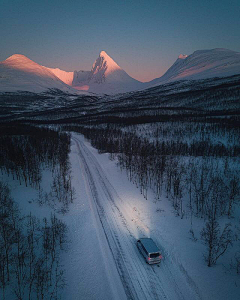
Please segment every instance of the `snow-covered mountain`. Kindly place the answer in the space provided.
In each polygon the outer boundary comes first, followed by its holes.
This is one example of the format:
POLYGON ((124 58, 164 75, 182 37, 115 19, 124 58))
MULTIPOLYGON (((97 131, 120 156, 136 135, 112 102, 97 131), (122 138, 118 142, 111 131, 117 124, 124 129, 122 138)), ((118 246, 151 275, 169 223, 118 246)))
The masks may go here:
POLYGON ((102 51, 99 56, 94 63, 90 72, 86 72, 82 71, 74 73, 74 77, 72 86, 80 90, 87 90, 91 92, 98 93, 112 94, 126 92, 135 90, 143 88, 143 83, 134 79, 127 74, 105 51, 102 51))
POLYGON ((13 55, 0 63, 0 91, 23 91, 40 92, 54 88, 73 93, 77 93, 77 90, 82 91, 87 91, 99 94, 112 94, 128 92, 139 90, 179 80, 195 80, 216 77, 225 77, 240 74, 240 53, 225 49, 221 49, 203 50, 199 50, 190 55, 180 55, 176 61, 163 76, 146 83, 138 81, 131 77, 104 51, 101 52, 92 67, 91 71, 80 71, 68 72, 55 68, 48 68, 40 65, 34 62, 23 55, 17 54, 13 55))
POLYGON ((58 68, 48 68, 48 67, 46 68, 50 71, 57 77, 62 81, 68 85, 72 85, 73 78, 74 76, 74 72, 69 72, 62 70, 58 68))
POLYGON ((176 61, 167 71, 162 77, 155 79, 148 83, 149 85, 153 86, 174 81, 181 80, 194 80, 210 78, 217 77, 223 77, 235 75, 240 73, 240 53, 238 52, 220 48, 209 50, 199 50, 188 56, 186 55, 180 55, 176 61))
POLYGON ((63 91, 72 93, 76 93, 76 90, 71 87, 58 78, 56 71, 56 75, 49 69, 36 63, 25 56, 20 54, 16 54, 11 56, 4 61, 0 63, 0 92, 9 92, 26 91, 33 92, 37 93, 45 91, 49 89, 58 89, 63 91))
POLYGON ((59 89, 64 91, 68 91, 72 93, 79 93, 79 91, 86 91, 103 94, 111 94, 127 92, 143 88, 143 83, 136 80, 131 77, 121 68, 114 61, 106 52, 102 51, 92 67, 91 71, 81 71, 67 72, 58 68, 49 68, 38 64, 21 54, 15 54, 0 63, 0 91, 5 92, 28 91, 37 93, 45 91, 48 89, 59 89))

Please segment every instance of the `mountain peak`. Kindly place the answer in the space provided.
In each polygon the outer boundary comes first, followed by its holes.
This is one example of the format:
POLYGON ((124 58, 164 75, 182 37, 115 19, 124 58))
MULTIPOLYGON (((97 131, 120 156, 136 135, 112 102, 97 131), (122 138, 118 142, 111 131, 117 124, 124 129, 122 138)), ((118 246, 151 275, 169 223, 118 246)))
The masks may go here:
POLYGON ((177 57, 180 59, 184 59, 188 57, 188 55, 185 55, 181 54, 177 57))
POLYGON ((119 65, 104 51, 101 51, 98 58, 93 66, 94 69, 94 65, 95 66, 105 69, 104 74, 105 72, 105 76, 109 75, 111 73, 116 70, 121 69, 119 65))
POLYGON ((99 55, 99 56, 103 57, 107 57, 105 56, 109 57, 107 53, 105 51, 101 51, 99 55))
POLYGON ((21 54, 14 54, 12 55, 5 60, 14 59, 21 58, 25 58, 27 57, 21 54))
POLYGON ((14 54, 6 59, 6 60, 0 63, 0 78, 3 80, 0 80, 0 91, 22 91, 41 92, 45 91, 49 89, 57 89, 73 93, 76 92, 75 90, 65 83, 49 69, 45 67, 38 64, 27 57, 21 54, 14 54))
POLYGON ((101 51, 98 58, 96 60, 92 67, 91 74, 89 78, 90 79, 94 78, 94 80, 96 83, 100 83, 105 82, 106 78, 112 73, 118 70, 122 70, 117 64, 105 51, 101 51))
POLYGON ((91 92, 103 94, 112 94, 126 92, 139 89, 142 87, 142 83, 134 79, 125 72, 105 51, 101 51, 98 57, 95 61, 92 67, 91 71, 84 71, 74 72, 72 84, 73 87, 79 90, 87 90, 91 92))
POLYGON ((10 68, 19 69, 19 70, 23 70, 34 73, 40 70, 44 70, 42 69, 46 67, 41 66, 27 57, 21 54, 14 54, 6 59, 6 60, 0 63, 10 68))
POLYGON ((240 73, 240 53, 230 50, 222 48, 214 48, 216 49, 199 50, 195 51, 191 54, 187 56, 185 55, 180 55, 173 65, 169 68, 163 76, 157 79, 153 80, 154 85, 180 80, 194 80, 210 78, 217 77, 223 77, 232 76, 240 73))
POLYGON ((30 59, 25 56, 21 54, 13 54, 13 55, 9 57, 4 61, 9 63, 14 62, 24 62, 28 61, 27 62, 31 61, 30 59))

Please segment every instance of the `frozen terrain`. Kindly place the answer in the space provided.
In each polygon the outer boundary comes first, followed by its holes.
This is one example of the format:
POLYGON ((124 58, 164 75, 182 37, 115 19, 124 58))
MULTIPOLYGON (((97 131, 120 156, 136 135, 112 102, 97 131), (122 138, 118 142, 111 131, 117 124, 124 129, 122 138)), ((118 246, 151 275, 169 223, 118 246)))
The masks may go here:
POLYGON ((213 49, 211 50, 199 50, 190 55, 180 55, 176 61, 167 71, 164 75, 149 82, 143 83, 133 78, 126 73, 105 51, 101 51, 90 71, 75 71, 69 72, 56 68, 48 68, 40 65, 34 62, 22 55, 17 54, 12 56, 0 63, 0 92, 28 91, 37 93, 51 89, 59 89, 66 92, 77 93, 77 90, 86 91, 98 94, 108 94, 110 95, 140 90, 180 80, 196 80, 217 77, 225 77, 240 74, 240 53, 225 49, 213 49))
MULTIPOLYGON (((85 182, 85 189, 89 203, 86 203, 92 211, 93 223, 96 232, 101 235, 99 242, 105 268, 111 274, 111 269, 116 269, 123 286, 127 299, 202 299, 197 286, 184 268, 175 257, 171 256, 168 250, 163 248, 163 241, 160 236, 162 229, 152 228, 155 227, 154 221, 150 219, 151 209, 147 207, 149 203, 142 199, 135 188, 130 185, 118 172, 114 172, 109 176, 109 168, 115 167, 113 163, 109 161, 106 155, 101 156, 96 154, 95 150, 85 143, 81 137, 73 137, 75 152, 79 165, 82 170, 83 181, 85 182), (141 236, 152 237, 156 241, 163 252, 164 260, 160 266, 148 266, 136 247, 136 239, 141 236)), ((116 299, 123 299, 122 292, 113 274, 108 278, 110 287, 112 285, 117 295, 116 299)), ((92 270, 88 270, 88 261, 84 272, 93 274, 92 270)), ((96 264, 96 270, 98 270, 98 264, 96 264)), ((75 227, 76 231, 80 229, 75 227)), ((87 299, 96 299, 91 297, 87 299)), ((90 251, 94 250, 90 247, 90 251)))
POLYGON ((155 79, 149 83, 152 86, 167 83, 174 81, 183 80, 194 80, 210 78, 217 77, 225 77, 240 74, 240 53, 226 49, 218 48, 217 49, 205 50, 199 50, 190 55, 180 55, 176 61, 167 71, 162 77, 155 79))
POLYGON ((23 55, 19 54, 15 54, 8 58, 4 61, 0 63, 0 92, 9 92, 26 91, 30 92, 39 93, 45 91, 49 89, 57 89, 61 90, 65 92, 73 93, 77 94, 77 91, 61 80, 52 72, 47 68, 36 63, 23 55))
POLYGON ((10 92, 25 91, 39 93, 51 89, 58 89, 66 92, 78 94, 86 93, 86 91, 101 94, 105 93, 110 94, 121 93, 139 89, 143 87, 142 83, 132 78, 114 62, 112 58, 108 56, 106 52, 102 51, 92 67, 91 71, 79 71, 69 72, 56 68, 49 68, 39 65, 23 55, 17 54, 13 55, 2 62, 0 62, 0 92, 10 92))
POLYGON ((96 60, 92 67, 91 71, 87 73, 87 79, 82 80, 82 78, 74 78, 73 85, 76 88, 82 90, 87 90, 91 92, 103 94, 113 94, 127 92, 143 88, 143 83, 140 82, 134 79, 127 74, 105 51, 101 51, 100 55, 96 60))
POLYGON ((70 72, 64 71, 58 68, 46 68, 62 81, 68 85, 72 85, 73 78, 74 76, 74 72, 70 72))
MULTIPOLYGON (((128 299, 230 299, 238 299, 240 288, 239 278, 227 271, 223 272, 225 266, 221 264, 213 268, 208 268, 202 259, 203 245, 192 242, 186 234, 189 220, 183 220, 175 217, 166 201, 155 202, 153 198, 146 201, 138 190, 125 178, 125 172, 121 173, 116 167, 114 161, 110 161, 107 154, 100 155, 80 136, 74 135, 73 140, 73 148, 72 157, 75 166, 74 173, 79 163, 83 178, 74 175, 75 180, 84 181, 85 186, 84 190, 87 194, 87 202, 81 202, 83 206, 87 205, 92 212, 93 224, 99 238, 99 245, 102 251, 104 266, 110 273, 116 268, 128 299), (147 265, 136 247, 136 239, 140 237, 151 237, 155 240, 162 252, 164 258, 159 266, 155 265, 147 265), (112 255, 109 255, 109 248, 112 255)), ((116 294, 122 299, 122 289, 115 277, 117 273, 109 277, 109 285, 114 287, 116 294)), ((200 228, 204 220, 195 220, 194 229, 200 228)), ((93 273, 87 266, 89 264, 86 260, 85 277, 93 273)), ((90 239, 86 233, 85 238, 89 243, 90 239)), ((78 226, 75 226, 75 231, 78 232, 78 226)), ((83 190, 79 192, 83 195, 83 190)), ((87 299, 96 299, 91 297, 87 299)))
MULTIPOLYGON (((108 154, 99 154, 81 135, 73 134, 70 158, 73 182, 76 192, 76 198, 68 213, 62 217, 68 227, 69 247, 68 251, 62 254, 61 262, 66 271, 65 275, 67 283, 61 299, 68 300, 82 299, 86 300, 105 299, 149 299, 188 300, 200 299, 223 300, 228 299, 235 300, 239 299, 240 285, 239 275, 235 274, 225 266, 223 258, 215 267, 208 268, 204 262, 202 255, 204 248, 200 241, 194 242, 188 237, 189 219, 178 218, 173 214, 171 204, 165 199, 156 201, 150 192, 147 201, 135 186, 127 180, 125 171, 121 172, 113 160, 109 160, 108 154), (147 265, 136 246, 136 240, 140 237, 152 237, 162 251, 163 259, 160 265, 147 265)), ((49 208, 45 207, 38 208, 38 204, 29 200, 36 198, 36 190, 22 186, 10 177, 6 180, 11 185, 12 195, 18 202, 24 213, 30 212, 39 217, 49 215, 49 208)), ((196 236, 203 225, 204 220, 194 219, 193 226, 196 236)), ((42 185, 47 189, 51 180, 51 173, 46 171, 42 185)))

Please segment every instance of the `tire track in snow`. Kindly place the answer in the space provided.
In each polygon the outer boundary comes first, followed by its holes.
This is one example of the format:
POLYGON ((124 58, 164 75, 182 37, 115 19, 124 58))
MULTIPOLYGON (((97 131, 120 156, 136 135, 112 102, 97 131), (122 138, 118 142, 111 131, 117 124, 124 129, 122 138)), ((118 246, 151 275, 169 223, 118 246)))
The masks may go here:
POLYGON ((111 232, 105 216, 105 212, 99 200, 99 197, 98 192, 91 173, 87 163, 83 155, 82 154, 80 147, 77 140, 73 138, 73 139, 76 143, 79 152, 78 153, 82 163, 83 163, 84 169, 90 190, 91 192, 91 196, 95 204, 97 209, 97 213, 101 224, 108 243, 110 250, 115 256, 113 254, 113 257, 117 256, 117 259, 115 259, 116 264, 118 268, 117 269, 125 290, 128 299, 135 299, 134 293, 134 289, 131 286, 131 279, 126 271, 122 262, 123 258, 122 254, 119 250, 119 248, 115 244, 114 239, 111 232))
MULTIPOLYGON (((161 271, 151 266, 155 274, 158 278, 160 272, 164 271, 164 274, 168 280, 171 284, 170 289, 174 289, 175 293, 176 299, 180 300, 189 299, 202 299, 201 294, 197 286, 193 280, 188 274, 182 264, 177 261, 176 257, 169 255, 168 251, 164 251, 168 256, 169 264, 161 264, 161 271), (180 277, 185 279, 183 283, 187 283, 189 288, 187 293, 186 289, 181 290, 179 282, 180 277), (176 266, 174 269, 175 274, 173 276, 173 270, 168 266, 176 266), (179 276, 175 275, 177 271, 179 276)), ((121 212, 118 207, 115 203, 114 199, 118 200, 126 205, 123 201, 118 195, 116 191, 107 178, 104 173, 96 158, 87 148, 83 142, 81 142, 84 151, 94 165, 95 166, 95 170, 98 174, 100 181, 107 191, 111 196, 110 199, 119 211, 120 216, 124 218, 124 222, 127 227, 127 220, 123 217, 121 212), (110 192, 111 190, 114 197, 110 192)), ((154 283, 162 286, 160 279, 152 278, 152 274, 148 274, 152 279, 150 280, 150 284, 152 287, 152 293, 156 295, 154 283)), ((140 218, 138 218, 138 223, 136 224, 140 229, 144 237, 146 228, 149 230, 140 218)), ((160 289, 163 297, 166 299, 166 294, 165 296, 161 287, 160 289)), ((127 228, 132 238, 133 236, 128 228, 127 228)), ((136 241, 134 238, 134 246, 136 241)))
MULTIPOLYGON (((114 201, 113 196, 108 185, 110 184, 104 174, 100 174, 99 169, 103 172, 99 164, 98 163, 83 143, 74 139, 78 146, 79 154, 84 161, 83 162, 88 170, 87 173, 92 177, 84 155, 88 156, 88 163, 94 163, 94 171, 98 176, 98 180, 107 199, 110 207, 113 213, 110 223, 106 224, 102 219, 102 226, 110 227, 111 230, 105 228, 104 231, 107 236, 110 248, 117 263, 116 264, 120 270, 120 276, 125 287, 129 285, 129 279, 132 284, 132 288, 136 295, 133 297, 129 297, 129 299, 167 299, 163 291, 163 290, 154 278, 154 274, 151 267, 146 264, 138 251, 136 244, 136 240, 127 225, 127 221, 114 201), (114 252, 113 244, 117 244, 118 250, 114 252), (119 263, 119 254, 124 259, 120 262, 124 264, 119 263), (114 236, 116 240, 109 239, 109 236, 114 236), (119 222, 120 219, 121 224, 121 228, 119 228, 119 224, 113 224, 119 222), (125 228, 125 235, 122 234, 122 228, 125 228), (128 273, 123 272, 121 272, 125 264, 125 271, 128 273), (126 257, 131 251, 130 259, 126 257), (132 257, 136 257, 137 254, 138 259, 132 259, 132 257), (125 278, 127 274, 129 278, 125 278), (126 254, 126 249, 128 250, 126 254)), ((104 211, 99 199, 95 199, 98 206, 101 212, 104 211)), ((108 213, 104 213, 104 219, 108 218, 109 210, 108 213)), ((97 193, 96 185, 93 191, 96 196, 97 193)), ((99 217, 103 217, 102 213, 99 217)), ((128 295, 130 296, 128 291, 128 295)))
MULTIPOLYGON (((160 269, 156 266, 150 266, 146 264, 137 249, 136 244, 136 239, 131 231, 131 227, 121 211, 118 204, 126 204, 118 195, 116 191, 109 181, 95 157, 87 148, 83 142, 73 138, 78 146, 79 154, 85 165, 87 170, 87 174, 91 179, 91 184, 94 185, 92 192, 95 196, 93 197, 99 211, 102 225, 110 248, 116 263, 117 268, 128 298, 131 299, 175 299, 190 299, 186 294, 182 292, 184 288, 180 289, 177 281, 178 275, 186 277, 180 266, 178 266, 177 274, 173 274, 168 265, 162 263, 160 269), (103 197, 99 197, 98 192, 100 189, 103 197), (164 274, 164 282, 161 281, 162 273, 164 274), (97 183, 98 189, 94 182, 94 177, 97 183), (90 170, 93 170, 93 176, 90 170), (164 291, 167 291, 168 297, 164 291), (135 255, 136 259, 132 259, 135 255)), ((188 276, 185 280, 190 288, 192 299, 201 299, 199 292, 192 279, 188 276)), ((138 226, 140 231, 145 235, 146 227, 144 223, 139 218, 138 226)))
MULTIPOLYGON (((121 253, 126 250, 127 249, 132 252, 131 249, 134 249, 133 255, 129 257, 137 256, 135 252, 139 253, 136 244, 136 240, 127 224, 127 221, 123 215, 119 208, 115 203, 114 198, 117 198, 121 200, 117 193, 103 173, 101 167, 92 154, 86 147, 84 143, 80 142, 82 148, 85 153, 93 163, 95 167, 95 171, 98 175, 98 179, 107 198, 110 202, 111 208, 114 212, 113 220, 120 220, 122 224, 126 231, 124 238, 121 233, 122 230, 120 229, 117 237, 115 233, 121 253), (122 243, 125 242, 126 246, 124 250, 120 244, 118 236, 121 236, 122 243), (111 194, 115 194, 114 196, 111 194)), ((135 287, 139 287, 142 293, 138 293, 141 300, 144 295, 148 299, 167 299, 162 288, 161 287, 159 282, 156 282, 155 273, 154 275, 152 271, 152 267, 146 270, 146 266, 149 266, 145 263, 141 263, 143 259, 140 254, 139 260, 124 261, 129 271, 130 276, 135 282, 135 287), (145 290, 149 291, 147 295, 145 295, 145 290), (139 261, 141 267, 139 267, 139 261)), ((119 225, 115 225, 115 227, 119 227, 119 225)))

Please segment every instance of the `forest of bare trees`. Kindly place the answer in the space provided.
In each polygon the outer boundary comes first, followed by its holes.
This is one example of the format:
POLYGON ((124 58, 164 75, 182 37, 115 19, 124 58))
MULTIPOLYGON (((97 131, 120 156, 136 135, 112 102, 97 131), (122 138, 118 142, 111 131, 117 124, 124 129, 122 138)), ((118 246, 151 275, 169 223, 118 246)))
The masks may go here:
POLYGON ((38 188, 41 181, 41 172, 43 168, 53 170, 58 164, 62 172, 65 175, 69 169, 68 156, 70 149, 70 135, 65 133, 49 129, 23 125, 17 126, 1 126, 0 143, 0 166, 1 172, 5 172, 10 175, 19 180, 20 184, 29 185, 38 188))
POLYGON ((209 267, 214 265, 220 256, 222 256, 234 240, 234 236, 231 221, 234 216, 235 206, 240 204, 240 175, 239 160, 240 148, 239 139, 240 133, 238 129, 219 124, 195 123, 185 124, 179 123, 171 124, 165 123, 137 126, 102 125, 98 126, 71 127, 71 129, 81 133, 101 152, 108 152, 111 159, 116 158, 120 168, 126 170, 128 178, 140 189, 141 193, 147 200, 149 190, 154 192, 156 201, 160 200, 162 195, 166 196, 171 202, 177 216, 183 218, 187 217, 191 220, 190 231, 192 231, 192 216, 206 220, 201 233, 201 238, 206 247, 205 259, 209 267), (228 218, 223 228, 219 224, 219 220, 228 218), (219 142, 219 137, 223 137, 223 141, 219 142))
POLYGON ((6 289, 10 287, 11 290, 16 299, 58 299, 58 294, 65 284, 64 280, 63 271, 59 259, 60 251, 66 247, 66 233, 67 229, 64 223, 53 214, 49 221, 45 218, 42 220, 38 219, 30 213, 29 215, 22 215, 17 204, 11 197, 10 191, 8 186, 0 182, 0 279, 0 285, 2 293, 1 299, 6 300, 5 293, 6 289))
POLYGON ((56 130, 22 125, 18 126, 2 126, 0 137, 0 166, 2 177, 7 176, 18 181, 20 185, 29 186, 37 190, 38 196, 38 203, 42 205, 47 204, 52 210, 51 216, 40 219, 31 213, 23 215, 16 200, 11 197, 10 187, 0 180, 0 283, 1 299, 8 299, 9 295, 15 299, 41 300, 60 299, 61 291, 65 284, 64 270, 60 262, 60 253, 67 249, 67 228, 65 224, 57 215, 66 213, 74 198, 74 190, 71 184, 71 173, 68 155, 70 150, 70 135, 56 130), (50 191, 45 191, 41 186, 42 174, 45 169, 53 175, 50 191))

